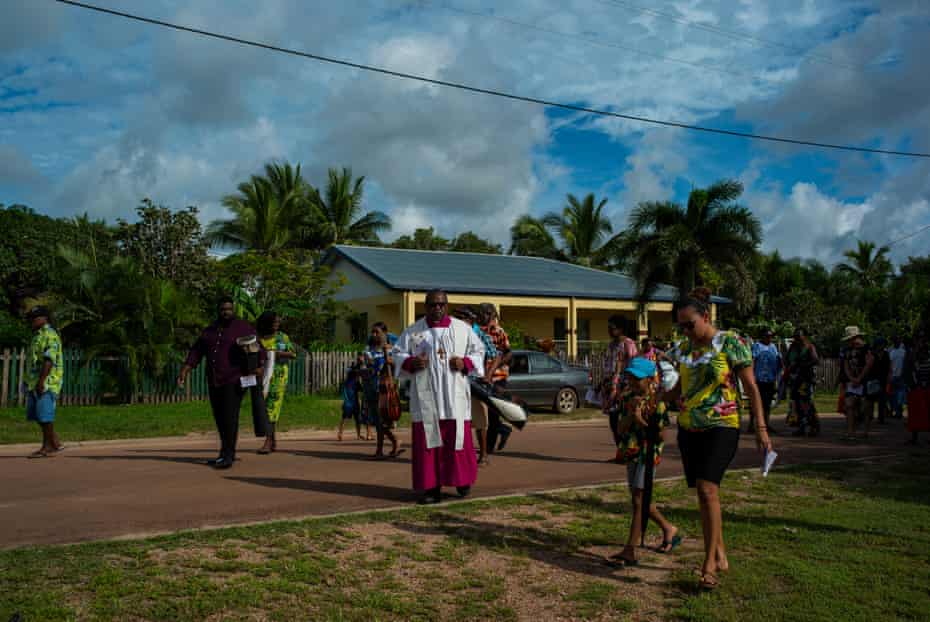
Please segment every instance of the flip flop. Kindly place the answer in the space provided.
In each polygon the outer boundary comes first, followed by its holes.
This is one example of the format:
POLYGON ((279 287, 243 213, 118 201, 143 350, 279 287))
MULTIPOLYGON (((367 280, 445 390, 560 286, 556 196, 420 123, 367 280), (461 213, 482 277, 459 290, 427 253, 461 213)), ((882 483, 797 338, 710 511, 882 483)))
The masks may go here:
POLYGON ((36 459, 47 458, 51 457, 55 455, 53 452, 49 452, 43 449, 40 449, 28 455, 28 459, 36 459))
POLYGON ((675 535, 671 541, 663 540, 662 544, 655 551, 662 554, 670 554, 676 548, 680 545, 682 541, 682 537, 679 535, 675 535), (671 547, 669 548, 666 551, 666 547, 671 547))
POLYGON ((605 562, 608 566, 616 568, 629 567, 634 567, 639 565, 639 560, 626 558, 622 554, 618 553, 617 554, 607 557, 605 562))
POLYGON ((701 575, 699 585, 701 589, 707 591, 711 591, 716 590, 719 586, 719 580, 715 574, 709 573, 705 573, 701 575))
POLYGON ((391 458, 395 458, 399 456, 405 452, 407 450, 404 448, 398 448, 398 450, 390 453, 389 456, 391 458))

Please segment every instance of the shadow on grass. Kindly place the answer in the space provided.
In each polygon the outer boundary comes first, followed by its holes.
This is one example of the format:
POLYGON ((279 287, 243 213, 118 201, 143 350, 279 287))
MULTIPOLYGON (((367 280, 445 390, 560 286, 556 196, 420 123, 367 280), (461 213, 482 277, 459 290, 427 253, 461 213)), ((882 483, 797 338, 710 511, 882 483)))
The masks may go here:
POLYGON ((514 526, 475 521, 463 516, 444 513, 431 514, 428 523, 419 523, 400 521, 394 523, 394 527, 415 535, 430 534, 456 539, 468 544, 511 555, 515 553, 525 555, 531 559, 564 570, 615 581, 624 581, 623 574, 605 564, 604 557, 580 550, 578 541, 571 536, 542 530, 521 524, 514 526))
POLYGON ((223 479, 272 488, 279 488, 333 494, 397 502, 410 502, 416 499, 415 493, 407 488, 350 482, 338 482, 284 478, 240 476, 228 476, 223 479))

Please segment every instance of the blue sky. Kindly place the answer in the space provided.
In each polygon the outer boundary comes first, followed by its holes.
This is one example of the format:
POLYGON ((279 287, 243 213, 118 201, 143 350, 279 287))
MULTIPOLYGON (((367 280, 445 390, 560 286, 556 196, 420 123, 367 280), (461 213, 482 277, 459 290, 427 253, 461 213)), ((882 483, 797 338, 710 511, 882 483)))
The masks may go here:
MULTIPOLYGON (((629 209, 644 200, 686 200, 688 189, 728 177, 742 180, 746 189, 743 200, 764 222, 765 248, 833 263, 858 237, 886 243, 930 223, 930 160, 821 151, 677 130, 551 109, 382 77, 132 23, 43 0, 5 1, 0 29, 0 203, 23 203, 55 216, 130 217, 142 196, 175 207, 198 205, 205 222, 225 215, 219 199, 271 158, 299 161, 311 183, 322 184, 327 167, 350 166, 368 179, 367 207, 387 211, 396 223, 390 238, 429 225, 446 235, 469 229, 506 244, 509 224, 522 213, 540 214, 561 208, 566 192, 606 196, 616 231, 622 228, 629 209)), ((930 88, 922 62, 930 53, 930 18, 919 0, 666 0, 646 5, 642 0, 514 0, 505 4, 479 0, 348 0, 339 3, 269 0, 260 6, 245 2, 99 0, 102 6, 418 74, 642 116, 820 141, 930 152, 930 88)), ((893 246, 896 261, 930 249, 930 231, 893 246)))

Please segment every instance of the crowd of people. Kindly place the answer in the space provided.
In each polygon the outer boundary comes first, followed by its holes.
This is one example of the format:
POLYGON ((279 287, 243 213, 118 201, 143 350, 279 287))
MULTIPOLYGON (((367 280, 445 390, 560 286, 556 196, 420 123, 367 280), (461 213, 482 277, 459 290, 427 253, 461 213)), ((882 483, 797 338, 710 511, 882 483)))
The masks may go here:
MULTIPOLYGON (((710 317, 710 292, 700 287, 676 302, 674 314, 681 341, 663 349, 647 338, 639 344, 624 333, 625 318, 613 315, 607 323, 611 342, 591 370, 593 388, 587 399, 599 405, 607 419, 616 453, 609 460, 625 465, 633 510, 628 539, 622 549, 605 560, 609 565, 637 566, 637 548, 650 519, 660 527, 663 536, 657 552, 669 554, 681 543, 681 534, 652 501, 652 482, 661 458, 671 412, 677 411, 677 444, 688 486, 696 490, 704 541, 700 586, 712 590, 729 566, 724 544, 719 489, 725 473, 736 454, 741 432, 741 413, 748 404, 748 427, 761 451, 772 452, 771 406, 779 399, 789 400, 788 422, 798 436, 818 436, 822 429, 814 398, 820 356, 808 333, 799 328, 786 350, 778 345, 771 330, 764 330, 755 342, 715 326, 710 317)), ((367 348, 349 369, 342 387, 343 413, 337 438, 342 441, 345 422, 354 420, 357 437, 376 441, 372 460, 394 459, 406 450, 394 430, 400 415, 400 383, 408 383, 412 485, 422 504, 440 503, 443 488, 454 488, 459 497, 468 497, 478 477, 479 466, 489 465, 491 456, 505 447, 512 431, 486 399, 473 397, 476 382, 505 399, 512 347, 493 304, 460 307, 450 314, 448 296, 440 289, 425 295, 425 315, 395 336, 382 321, 372 325, 367 348)), ((205 328, 191 348, 176 381, 183 388, 192 369, 204 361, 212 411, 220 441, 219 455, 207 463, 215 469, 230 469, 236 460, 240 408, 246 392, 250 392, 256 436, 265 437, 259 455, 277 451, 276 429, 285 400, 289 364, 296 350, 272 311, 259 317, 255 326, 236 317, 232 299, 219 300, 216 320, 205 328)), ((888 345, 850 325, 846 330, 840 361, 838 410, 846 415, 845 442, 867 441, 876 409, 879 423, 906 415, 911 444, 918 442, 920 432, 930 432, 930 355, 926 332, 918 332, 909 344, 896 335, 888 345)), ((54 428, 56 404, 63 382, 62 347, 46 307, 36 307, 27 314, 34 334, 27 356, 25 382, 27 418, 41 427, 43 442, 32 458, 52 457, 64 448, 54 428)))

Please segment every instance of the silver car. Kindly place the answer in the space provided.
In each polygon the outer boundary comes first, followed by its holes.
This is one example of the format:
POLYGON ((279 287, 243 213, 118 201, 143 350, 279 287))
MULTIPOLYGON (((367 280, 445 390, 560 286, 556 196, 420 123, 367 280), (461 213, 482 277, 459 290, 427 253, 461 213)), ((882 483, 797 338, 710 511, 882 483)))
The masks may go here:
POLYGON ((591 385, 591 378, 588 368, 566 364, 542 352, 523 350, 513 350, 507 391, 523 400, 531 407, 549 407, 562 414, 569 414, 580 406, 591 385))

